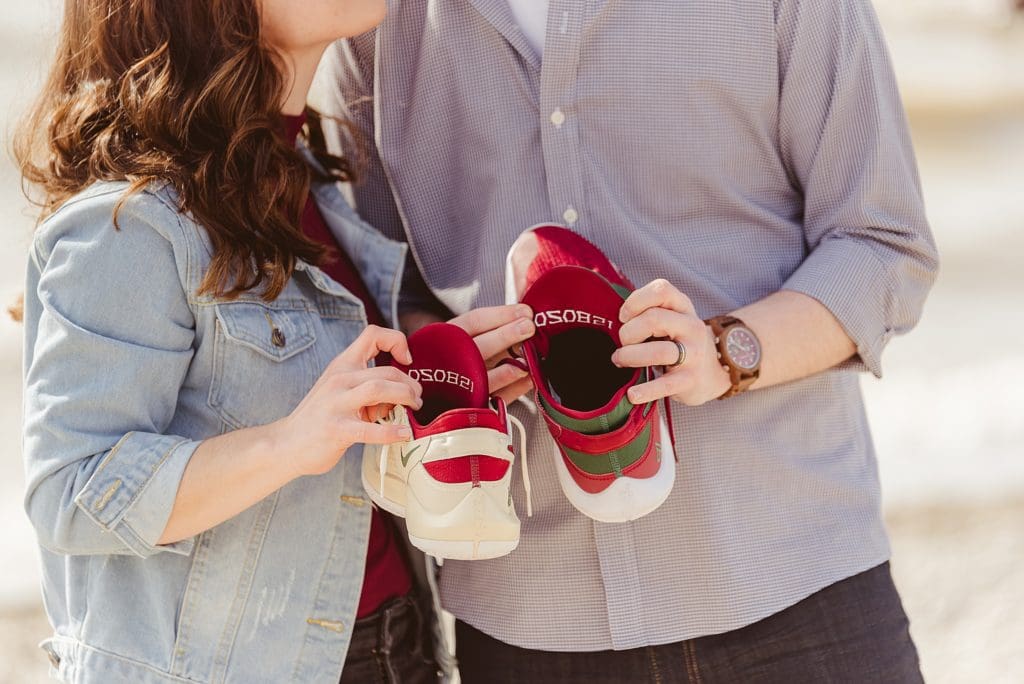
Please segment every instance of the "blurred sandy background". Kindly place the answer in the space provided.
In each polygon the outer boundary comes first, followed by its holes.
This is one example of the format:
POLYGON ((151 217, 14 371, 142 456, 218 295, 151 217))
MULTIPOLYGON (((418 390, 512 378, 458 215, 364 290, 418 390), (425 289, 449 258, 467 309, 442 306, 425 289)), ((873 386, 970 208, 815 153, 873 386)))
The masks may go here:
MULTIPOLYGON (((888 37, 911 120, 930 215, 943 258, 943 270, 918 330, 889 347, 885 381, 863 380, 876 441, 894 550, 893 565, 929 682, 1024 682, 1024 386, 1024 38, 1024 14, 1013 17, 1010 0, 875 0, 888 37)), ((19 443, 21 350, 19 326, 0 317, 0 684, 46 682, 46 660, 36 645, 49 631, 40 603, 34 537, 21 509, 23 477, 19 443)), ((0 132, 6 149, 13 120, 37 85, 52 42, 56 17, 55 0, 7 1, 0 22, 0 132)), ((11 301, 20 288, 33 219, 21 196, 17 174, 7 156, 0 159, 0 201, 3 237, 0 241, 0 303, 11 301)))

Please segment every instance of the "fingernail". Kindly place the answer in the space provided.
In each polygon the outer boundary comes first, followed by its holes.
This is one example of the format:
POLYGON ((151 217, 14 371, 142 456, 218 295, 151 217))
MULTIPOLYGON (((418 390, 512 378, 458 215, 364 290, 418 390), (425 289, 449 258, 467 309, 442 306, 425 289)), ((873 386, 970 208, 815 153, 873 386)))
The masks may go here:
POLYGON ((526 305, 519 305, 515 310, 517 317, 532 318, 532 311, 530 307, 526 305))
POLYGON ((528 319, 524 319, 519 321, 516 327, 516 333, 523 335, 528 335, 532 333, 534 327, 532 321, 528 319))
POLYGON ((406 426, 400 426, 397 431, 398 435, 403 439, 407 439, 411 438, 412 434, 411 429, 406 426))
POLYGON ((634 404, 642 403, 642 393, 635 389, 631 389, 627 392, 629 400, 634 404))
POLYGON ((617 353, 613 353, 611 356, 611 361, 616 367, 620 367, 619 361, 618 358, 617 353))

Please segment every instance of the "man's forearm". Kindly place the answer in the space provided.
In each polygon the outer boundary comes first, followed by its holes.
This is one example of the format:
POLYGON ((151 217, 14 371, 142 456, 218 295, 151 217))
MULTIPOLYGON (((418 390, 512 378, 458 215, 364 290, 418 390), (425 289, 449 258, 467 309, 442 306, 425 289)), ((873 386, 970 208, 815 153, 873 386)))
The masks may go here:
POLYGON ((856 354, 856 346, 830 311, 815 299, 798 292, 782 290, 732 313, 757 334, 762 346, 762 361, 759 380, 751 387, 757 389, 805 378, 833 367, 856 354))

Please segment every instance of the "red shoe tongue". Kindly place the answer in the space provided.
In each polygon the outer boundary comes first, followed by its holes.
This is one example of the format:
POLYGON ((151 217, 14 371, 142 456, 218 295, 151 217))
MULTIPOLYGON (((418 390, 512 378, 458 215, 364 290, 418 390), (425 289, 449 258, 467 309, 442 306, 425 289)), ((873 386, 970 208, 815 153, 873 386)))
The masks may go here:
POLYGON ((615 349, 621 346, 619 314, 625 294, 597 272, 577 266, 558 266, 545 272, 522 297, 522 301, 532 307, 537 331, 533 338, 524 345, 524 353, 541 397, 563 408, 585 413, 612 408, 610 402, 622 393, 625 386, 636 382, 639 373, 633 369, 616 367, 610 359, 615 349))
POLYGON ((606 279, 592 270, 577 266, 556 266, 539 277, 522 297, 521 301, 533 308, 538 341, 544 343, 548 337, 573 329, 592 328, 608 333, 617 346, 621 345, 619 338, 619 314, 624 298, 606 279))
POLYGON ((408 341, 413 363, 409 366, 393 363, 423 385, 424 410, 436 414, 455 408, 487 408, 489 401, 487 369, 474 340, 459 327, 446 323, 434 323, 424 327, 409 337, 408 341))

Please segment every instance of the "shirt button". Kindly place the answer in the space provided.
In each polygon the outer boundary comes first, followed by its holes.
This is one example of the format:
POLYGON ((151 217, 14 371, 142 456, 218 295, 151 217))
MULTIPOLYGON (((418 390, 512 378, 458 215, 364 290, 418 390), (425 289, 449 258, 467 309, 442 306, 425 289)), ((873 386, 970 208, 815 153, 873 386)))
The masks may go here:
POLYGON ((571 206, 564 211, 562 216, 564 220, 567 224, 572 225, 576 223, 579 217, 578 212, 571 206))
POLYGON ((564 122, 566 117, 563 112, 559 109, 555 109, 550 116, 551 123, 557 127, 561 127, 564 122))

